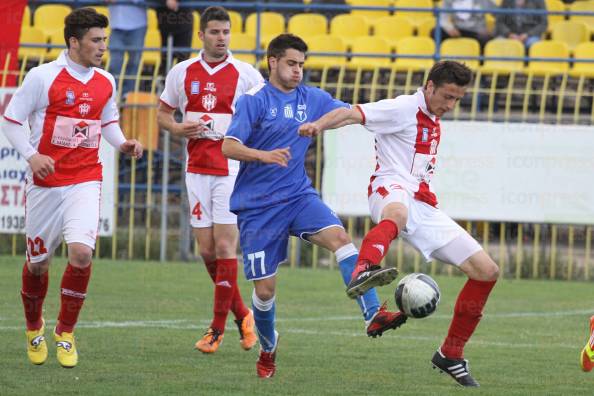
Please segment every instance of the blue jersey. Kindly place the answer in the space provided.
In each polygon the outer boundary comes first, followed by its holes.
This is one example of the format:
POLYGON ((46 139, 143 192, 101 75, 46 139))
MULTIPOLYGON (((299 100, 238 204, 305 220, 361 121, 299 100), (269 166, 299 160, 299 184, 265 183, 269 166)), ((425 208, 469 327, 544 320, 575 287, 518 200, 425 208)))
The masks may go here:
POLYGON ((305 170, 305 156, 312 139, 298 135, 298 128, 302 123, 315 121, 325 114, 339 107, 347 107, 351 105, 334 99, 326 92, 317 88, 301 85, 289 93, 284 93, 267 82, 253 89, 239 98, 231 124, 225 137, 237 140, 249 148, 268 151, 281 148, 290 147, 291 158, 286 168, 275 164, 265 164, 258 162, 242 162, 230 200, 230 209, 234 212, 268 206, 281 202, 285 202, 306 194, 317 194, 305 170))

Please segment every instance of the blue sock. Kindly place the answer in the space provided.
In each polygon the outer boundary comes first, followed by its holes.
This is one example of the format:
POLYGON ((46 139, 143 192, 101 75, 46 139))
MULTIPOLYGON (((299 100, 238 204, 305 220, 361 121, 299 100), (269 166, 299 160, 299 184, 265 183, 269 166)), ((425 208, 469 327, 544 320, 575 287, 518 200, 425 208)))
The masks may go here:
POLYGON ((252 297, 252 303, 255 323, 257 330, 261 347, 266 352, 272 352, 276 345, 275 328, 275 297, 267 301, 263 301, 257 297, 254 290, 252 297))
MULTIPOLYGON (((352 273, 355 268, 358 257, 358 253, 353 243, 340 248, 335 252, 344 283, 348 286, 351 279, 352 273)), ((379 309, 380 305, 376 290, 375 288, 368 290, 364 295, 357 298, 357 301, 363 314, 365 321, 370 320, 379 309)))

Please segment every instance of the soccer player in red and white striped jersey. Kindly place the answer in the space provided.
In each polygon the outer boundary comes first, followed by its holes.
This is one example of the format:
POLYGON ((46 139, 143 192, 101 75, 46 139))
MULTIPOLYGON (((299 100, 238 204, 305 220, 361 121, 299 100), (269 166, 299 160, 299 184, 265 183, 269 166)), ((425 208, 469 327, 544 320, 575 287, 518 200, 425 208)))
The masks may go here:
POLYGON ((118 124, 119 115, 116 103, 116 89, 114 79, 110 74, 99 68, 102 56, 107 49, 105 29, 108 25, 108 19, 91 8, 73 10, 65 19, 64 35, 68 49, 62 52, 57 60, 31 69, 6 109, 2 122, 2 130, 9 141, 29 163, 26 187, 26 218, 25 223, 27 243, 26 261, 22 275, 22 297, 26 320, 27 350, 30 361, 35 364, 43 364, 47 357, 42 308, 48 285, 48 272, 51 256, 63 237, 68 247, 68 263, 61 282, 61 300, 60 311, 54 333, 59 363, 64 367, 73 367, 79 362, 73 332, 86 295, 91 272, 91 260, 98 230, 101 191, 102 169, 98 154, 101 136, 122 153, 138 158, 142 157, 142 146, 135 140, 126 140, 118 124), (27 136, 25 123, 30 124, 31 136, 27 136))
POLYGON ((201 14, 199 36, 204 45, 197 57, 178 63, 167 75, 165 88, 162 94, 158 117, 160 126, 174 134, 188 138, 187 155, 186 184, 191 212, 191 225, 200 248, 200 253, 210 276, 215 285, 213 310, 214 318, 206 333, 196 344, 196 348, 205 353, 215 353, 223 338, 226 320, 229 310, 233 311, 240 334, 241 347, 248 351, 258 341, 254 331, 253 313, 243 303, 237 284, 237 262, 236 253, 238 236, 236 215, 229 211, 229 201, 239 166, 238 162, 224 157, 221 150, 223 139, 233 116, 235 103, 240 96, 263 81, 261 74, 247 63, 235 59, 228 49, 230 38, 230 17, 223 7, 209 7, 201 14), (180 109, 183 115, 183 122, 175 122, 174 115, 175 109, 180 109))
POLYGON ((451 61, 443 61, 435 64, 429 73, 427 83, 414 94, 355 106, 351 109, 337 109, 313 123, 302 125, 300 133, 307 136, 316 135, 324 130, 352 124, 361 124, 375 135, 377 164, 368 188, 368 199, 372 219, 377 225, 368 232, 363 241, 357 265, 347 292, 351 298, 377 285, 376 276, 384 270, 379 265, 391 242, 400 235, 423 254, 427 260, 436 259, 456 266, 470 278, 458 296, 449 332, 441 347, 433 356, 432 363, 464 386, 479 386, 469 373, 467 361, 463 357, 464 347, 481 319, 483 308, 499 274, 498 266, 467 232, 438 208, 438 201, 431 187, 431 180, 437 164, 437 151, 442 135, 440 119, 445 113, 452 110, 457 102, 463 97, 472 77, 471 71, 463 64, 451 61))

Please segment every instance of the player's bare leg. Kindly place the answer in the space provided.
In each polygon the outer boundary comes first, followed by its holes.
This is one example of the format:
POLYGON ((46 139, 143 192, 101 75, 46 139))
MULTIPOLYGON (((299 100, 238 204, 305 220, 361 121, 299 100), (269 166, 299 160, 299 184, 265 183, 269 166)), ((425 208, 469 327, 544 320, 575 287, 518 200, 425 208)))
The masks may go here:
POLYGON ((478 382, 474 380, 469 371, 468 362, 463 356, 464 347, 479 323, 482 316, 483 309, 489 295, 499 276, 499 268, 486 252, 481 249, 460 265, 460 268, 469 278, 459 295, 454 310, 454 315, 447 336, 442 345, 434 355, 432 359, 433 366, 448 374, 459 384, 463 386, 479 386, 478 382))
POLYGON ((250 350, 257 341, 254 329, 253 313, 244 305, 237 283, 237 266, 236 249, 238 237, 238 232, 235 224, 214 224, 213 227, 194 228, 194 233, 199 244, 201 255, 205 263, 209 275, 215 284, 213 310, 214 317, 213 321, 202 338, 195 344, 196 348, 205 353, 214 353, 222 342, 224 335, 225 325, 229 309, 235 314, 235 321, 240 334, 240 345, 245 350, 250 350))
POLYGON ((267 278, 254 281, 254 291, 252 297, 255 323, 260 341, 260 349, 259 358, 256 365, 257 375, 261 378, 270 378, 276 373, 276 355, 279 337, 278 333, 275 329, 275 299, 276 275, 267 278))
POLYGON ((371 288, 385 285, 391 283, 396 277, 398 273, 396 268, 381 268, 380 263, 387 253, 392 240, 396 239, 400 230, 404 229, 408 216, 408 212, 406 206, 398 202, 394 202, 387 205, 382 212, 381 221, 365 235, 361 248, 357 265, 352 275, 352 279, 347 288, 347 294, 351 299, 363 294, 371 288))
POLYGON ((26 262, 23 269, 21 297, 23 302, 26 322, 27 354, 30 362, 36 365, 41 365, 46 361, 48 353, 47 344, 44 334, 45 328, 45 324, 42 313, 43 302, 47 292, 48 284, 48 272, 50 260, 49 258, 36 263, 26 262))
POLYGON ((54 337, 57 349, 57 358, 60 364, 66 368, 71 368, 77 365, 78 357, 73 331, 85 299, 88 285, 91 273, 91 261, 93 249, 84 243, 68 243, 68 252, 69 262, 65 270, 61 283, 61 300, 60 311, 57 324, 54 331, 54 337))
MULTIPOLYGON (((315 234, 309 235, 309 241, 335 253, 341 271, 346 284, 350 280, 353 269, 357 260, 357 251, 349 236, 343 228, 337 226, 325 229, 315 234), (343 254, 343 252, 350 252, 350 254, 343 254)), ((367 335, 374 338, 381 335, 386 331, 390 329, 395 329, 404 324, 407 318, 400 312, 388 312, 386 302, 380 307, 378 298, 375 289, 370 289, 361 296, 356 297, 365 319, 367 335)))

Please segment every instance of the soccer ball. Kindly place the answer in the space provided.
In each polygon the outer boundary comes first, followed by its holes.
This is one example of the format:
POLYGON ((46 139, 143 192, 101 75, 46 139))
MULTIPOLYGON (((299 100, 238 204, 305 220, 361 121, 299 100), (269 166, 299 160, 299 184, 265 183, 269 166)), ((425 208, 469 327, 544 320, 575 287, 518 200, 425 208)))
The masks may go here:
POLYGON ((435 311, 440 300, 440 291, 436 282, 428 275, 420 273, 412 273, 401 279, 397 286, 395 294, 396 303, 398 307, 403 313, 409 317, 418 318, 423 318, 429 316, 435 311))

